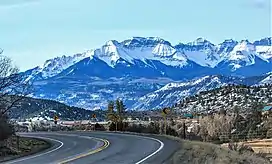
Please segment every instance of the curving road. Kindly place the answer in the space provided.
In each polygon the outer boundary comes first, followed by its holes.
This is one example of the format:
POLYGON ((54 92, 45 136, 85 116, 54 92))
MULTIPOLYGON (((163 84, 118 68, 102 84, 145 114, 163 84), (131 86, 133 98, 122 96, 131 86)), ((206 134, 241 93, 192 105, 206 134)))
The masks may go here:
POLYGON ((163 137, 141 136, 127 134, 103 132, 46 132, 42 133, 25 133, 20 135, 42 138, 50 141, 54 146, 47 150, 38 154, 6 162, 6 164, 51 164, 62 164, 66 163, 85 164, 163 164, 167 164, 169 159, 174 152, 178 149, 178 145, 176 141, 170 140, 163 137))

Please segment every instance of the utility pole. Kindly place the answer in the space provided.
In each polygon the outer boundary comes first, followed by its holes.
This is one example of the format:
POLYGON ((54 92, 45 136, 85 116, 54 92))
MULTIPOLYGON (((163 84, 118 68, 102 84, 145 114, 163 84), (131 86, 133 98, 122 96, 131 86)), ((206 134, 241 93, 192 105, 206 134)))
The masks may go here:
POLYGON ((164 132, 163 127, 163 121, 161 119, 159 122, 160 129, 158 130, 160 130, 160 134, 163 134, 164 133, 163 130, 164 132))
POLYGON ((186 139, 186 125, 184 120, 183 123, 183 139, 186 139))
MULTIPOLYGON (((96 114, 92 114, 92 117, 95 121, 96 117, 96 114)), ((96 129, 95 124, 96 126, 96 121, 93 122, 95 123, 93 127, 94 127, 94 132, 96 129)))
POLYGON ((115 119, 116 131, 117 133, 118 129, 118 116, 116 114, 115 119))
POLYGON ((165 124, 164 128, 165 136, 167 133, 167 123, 166 114, 164 117, 164 126, 165 124))

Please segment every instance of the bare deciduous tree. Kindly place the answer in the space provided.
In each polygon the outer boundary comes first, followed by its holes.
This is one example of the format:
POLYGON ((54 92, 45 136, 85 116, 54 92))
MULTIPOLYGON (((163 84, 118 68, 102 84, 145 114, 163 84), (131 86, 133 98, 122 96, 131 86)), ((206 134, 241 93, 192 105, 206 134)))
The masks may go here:
POLYGON ((232 116, 216 114, 212 117, 204 117, 204 118, 200 120, 200 135, 203 137, 204 141, 206 137, 210 137, 213 139, 219 138, 222 137, 228 137, 229 134, 230 136, 231 130, 233 127, 233 120, 234 120, 232 116))
POLYGON ((28 95, 30 90, 30 86, 31 86, 29 82, 23 80, 23 75, 19 73, 19 69, 14 65, 11 59, 3 55, 2 56, 3 50, 1 50, 0 53, 0 118, 4 116, 11 109, 18 105, 21 100, 27 95, 28 95))

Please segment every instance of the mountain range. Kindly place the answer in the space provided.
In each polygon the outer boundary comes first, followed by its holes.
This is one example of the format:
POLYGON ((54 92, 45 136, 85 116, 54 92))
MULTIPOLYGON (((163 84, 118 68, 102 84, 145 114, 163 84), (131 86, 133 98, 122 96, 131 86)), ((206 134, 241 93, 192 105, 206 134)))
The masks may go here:
POLYGON ((107 101, 119 98, 123 99, 128 108, 142 110, 161 107, 165 105, 170 105, 187 95, 195 94, 199 91, 212 89, 228 83, 246 83, 252 85, 257 85, 269 82, 270 73, 272 69, 272 58, 271 37, 264 38, 260 40, 252 42, 245 40, 237 41, 230 39, 224 41, 220 44, 216 45, 203 38, 199 38, 192 42, 173 45, 170 42, 158 37, 135 37, 119 42, 111 39, 99 48, 90 50, 70 56, 63 56, 47 60, 42 66, 38 66, 34 68, 20 73, 24 75, 24 80, 33 82, 35 90, 32 95, 33 97, 57 100, 66 104, 80 107, 88 109, 105 108, 107 104, 107 101))

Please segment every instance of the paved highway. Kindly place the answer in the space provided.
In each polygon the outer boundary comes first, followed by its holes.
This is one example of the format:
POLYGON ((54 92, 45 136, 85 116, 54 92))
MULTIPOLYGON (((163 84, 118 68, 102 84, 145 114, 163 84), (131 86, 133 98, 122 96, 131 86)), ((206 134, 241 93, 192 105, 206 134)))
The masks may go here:
POLYGON ((68 163, 81 164, 167 164, 168 160, 178 147, 177 142, 161 137, 148 137, 126 134, 103 132, 41 132, 39 133, 25 133, 20 135, 28 136, 32 136, 46 139, 53 143, 53 147, 38 154, 33 155, 6 162, 6 164, 64 164, 68 163))

